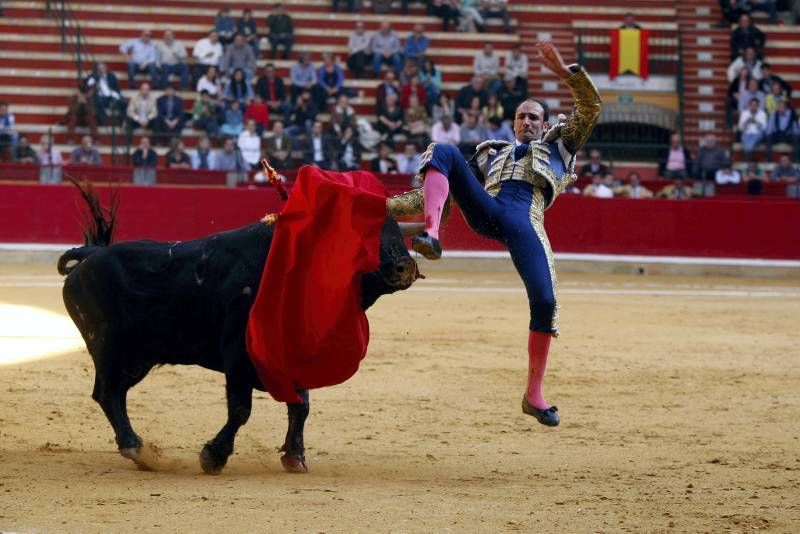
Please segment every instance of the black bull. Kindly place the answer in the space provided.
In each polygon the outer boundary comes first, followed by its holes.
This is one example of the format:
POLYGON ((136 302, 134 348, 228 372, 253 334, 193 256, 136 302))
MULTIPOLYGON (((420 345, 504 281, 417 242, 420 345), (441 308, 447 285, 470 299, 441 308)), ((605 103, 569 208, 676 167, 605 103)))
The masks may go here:
MULTIPOLYGON (((59 272, 66 275, 63 296, 66 308, 81 333, 94 362, 96 373, 92 397, 99 403, 114 429, 120 453, 144 469, 149 468, 142 440, 133 430, 127 413, 126 398, 128 390, 142 380, 154 366, 165 364, 197 365, 224 373, 226 378, 227 420, 219 433, 202 448, 199 460, 205 473, 220 473, 233 451, 235 434, 250 416, 253 389, 264 390, 246 350, 245 333, 249 312, 258 289, 273 234, 273 227, 261 223, 187 242, 164 243, 148 241, 125 242, 108 246, 86 246, 69 250, 59 260, 59 272)), ((415 261, 409 255, 398 223, 387 216, 381 235, 380 266, 377 271, 363 274, 361 280, 362 306, 365 310, 382 295, 408 288, 419 275, 415 261)), ((299 390, 304 403, 288 403, 288 427, 281 460, 285 469, 292 472, 307 472, 304 454, 303 428, 309 411, 308 390, 299 390)))

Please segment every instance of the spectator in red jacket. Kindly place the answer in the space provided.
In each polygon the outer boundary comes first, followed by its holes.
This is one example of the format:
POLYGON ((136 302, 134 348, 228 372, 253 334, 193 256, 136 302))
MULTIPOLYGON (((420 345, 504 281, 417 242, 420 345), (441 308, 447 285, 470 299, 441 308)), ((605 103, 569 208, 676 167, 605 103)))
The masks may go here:
POLYGON ((256 124, 256 129, 259 136, 263 135, 264 131, 269 129, 269 108, 260 95, 256 94, 248 106, 244 116, 244 121, 246 124, 249 119, 253 119, 256 124))
POLYGON ((412 93, 417 96, 420 105, 425 106, 426 104, 426 94, 425 89, 420 82, 418 76, 412 76, 409 82, 402 87, 400 97, 401 107, 406 110, 409 106, 409 99, 412 93))

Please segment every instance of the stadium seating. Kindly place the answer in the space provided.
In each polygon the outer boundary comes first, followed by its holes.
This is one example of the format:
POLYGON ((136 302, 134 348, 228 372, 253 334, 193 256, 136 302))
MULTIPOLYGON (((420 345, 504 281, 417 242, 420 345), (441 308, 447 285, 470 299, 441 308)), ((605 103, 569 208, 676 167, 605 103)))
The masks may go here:
MULTIPOLYGON (((299 50, 309 50, 316 65, 323 51, 331 51, 345 59, 347 38, 355 20, 364 20, 368 30, 375 30, 382 20, 389 20, 403 39, 415 23, 422 23, 432 42, 430 52, 443 72, 444 88, 452 93, 469 81, 473 57, 488 39, 501 53, 519 41, 531 60, 536 55, 532 44, 541 39, 552 39, 568 59, 577 56, 577 28, 615 28, 630 10, 643 27, 677 30, 683 46, 684 118, 686 144, 694 151, 701 136, 714 131, 724 145, 733 140, 724 122, 729 29, 718 27, 721 16, 716 0, 635 0, 622 5, 608 1, 576 0, 531 3, 511 0, 512 34, 502 33, 499 20, 490 22, 489 34, 440 32, 441 20, 427 15, 420 5, 412 2, 409 15, 400 15, 397 1, 389 15, 374 15, 367 1, 358 14, 331 13, 329 0, 297 0, 285 3, 296 22, 296 43, 291 60, 275 60, 279 74, 285 77, 299 50)), ((0 19, 0 46, 4 51, 0 60, 0 99, 10 102, 20 131, 30 136, 32 142, 50 129, 54 132, 56 148, 67 154, 65 127, 61 124, 68 99, 77 84, 74 54, 60 50, 61 37, 55 20, 46 16, 46 0, 5 0, 4 17, 0 19)), ((134 2, 109 2, 85 0, 68 3, 76 19, 80 21, 93 58, 107 62, 126 87, 125 62, 117 47, 145 27, 153 29, 156 40, 164 29, 171 28, 188 49, 213 25, 213 18, 219 6, 230 5, 236 18, 241 7, 255 7, 247 3, 229 0, 154 0, 143 6, 134 2)), ((755 19, 768 35, 766 54, 775 72, 797 86, 800 81, 800 61, 795 27, 768 25, 760 14, 755 19)), ((533 64, 528 78, 531 93, 546 100, 554 111, 567 112, 572 101, 564 87, 533 64)), ((374 117, 375 86, 379 83, 374 79, 348 80, 346 85, 359 93, 352 103, 360 115, 374 117)), ((100 149, 105 161, 110 161, 112 143, 107 128, 101 128, 100 149)), ((655 174, 653 162, 625 162, 624 168, 637 168, 645 178, 655 174)), ((253 13, 261 29, 270 5, 258 5, 253 13)), ((184 132, 187 149, 193 147, 198 133, 188 127, 184 132)), ((192 90, 182 94, 186 107, 191 106, 197 95, 192 90)), ((263 56, 258 65, 262 66, 268 61, 263 56)), ((83 64, 86 73, 90 64, 83 64)))

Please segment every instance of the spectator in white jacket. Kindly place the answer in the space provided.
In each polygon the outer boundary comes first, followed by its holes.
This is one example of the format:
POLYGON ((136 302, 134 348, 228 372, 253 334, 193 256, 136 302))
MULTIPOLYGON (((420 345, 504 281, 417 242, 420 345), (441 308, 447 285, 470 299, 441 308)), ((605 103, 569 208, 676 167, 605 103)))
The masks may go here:
POLYGON ((261 138, 258 134, 256 128, 255 120, 251 119, 246 122, 245 130, 239 135, 237 143, 239 149, 243 160, 252 169, 258 169, 261 157, 261 138))
POLYGON ((742 148, 746 161, 752 160, 752 153, 756 147, 765 140, 767 129, 767 117, 764 110, 759 108, 759 103, 758 99, 752 98, 749 104, 749 108, 741 113, 739 121, 739 130, 741 134, 741 138, 742 148))
POLYGON ((746 48, 743 56, 741 55, 732 62, 728 68, 727 73, 728 81, 733 82, 739 75, 742 68, 747 67, 751 77, 757 80, 761 80, 763 75, 762 76, 761 67, 762 63, 757 57, 755 49, 751 47, 746 48))
POLYGON ((741 175, 738 170, 734 169, 729 161, 724 166, 715 173, 715 181, 718 185, 735 184, 741 183, 741 175))
POLYGON ((207 37, 198 40, 193 49, 192 55, 197 61, 197 78, 205 73, 209 67, 213 66, 218 68, 223 54, 223 49, 222 45, 219 41, 219 36, 217 32, 212 30, 207 37))

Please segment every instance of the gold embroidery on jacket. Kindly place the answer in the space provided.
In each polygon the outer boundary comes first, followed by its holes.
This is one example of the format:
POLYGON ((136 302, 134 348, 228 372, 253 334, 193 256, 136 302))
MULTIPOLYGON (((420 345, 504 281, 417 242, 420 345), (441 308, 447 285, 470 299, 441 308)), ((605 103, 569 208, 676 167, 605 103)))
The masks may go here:
MULTIPOLYGON (((543 192, 539 189, 534 189, 529 214, 529 219, 534 231, 539 239, 542 245, 546 255, 552 286, 553 293, 555 301, 555 306, 553 312, 551 327, 553 336, 558 338, 559 332, 558 310, 559 308, 557 290, 558 290, 555 270, 553 253, 544 226, 544 214, 546 202, 543 192)), ((533 306, 537 305, 534 301, 533 306)))

